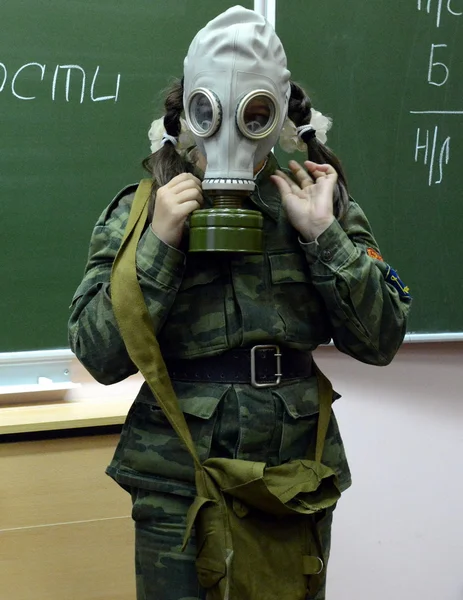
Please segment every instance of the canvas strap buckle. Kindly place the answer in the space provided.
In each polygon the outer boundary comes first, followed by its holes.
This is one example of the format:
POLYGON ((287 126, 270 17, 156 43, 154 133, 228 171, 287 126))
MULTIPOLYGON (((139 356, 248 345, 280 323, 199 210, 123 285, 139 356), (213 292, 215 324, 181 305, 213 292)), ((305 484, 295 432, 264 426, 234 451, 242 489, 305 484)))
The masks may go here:
POLYGON ((251 383, 254 388, 264 388, 275 387, 280 384, 282 375, 281 370, 281 360, 282 354, 278 345, 256 345, 251 350, 251 383), (271 382, 260 383, 257 381, 256 370, 256 359, 258 359, 258 352, 261 350, 271 350, 274 349, 275 365, 275 381, 271 382))

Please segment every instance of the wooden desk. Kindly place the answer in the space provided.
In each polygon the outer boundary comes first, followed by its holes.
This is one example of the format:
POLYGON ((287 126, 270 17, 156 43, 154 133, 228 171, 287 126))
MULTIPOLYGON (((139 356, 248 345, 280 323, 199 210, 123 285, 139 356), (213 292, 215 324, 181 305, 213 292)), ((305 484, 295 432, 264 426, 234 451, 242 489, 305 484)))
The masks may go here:
POLYGON ((135 585, 133 565, 133 528, 130 516, 131 504, 129 495, 118 487, 104 472, 118 440, 118 431, 130 404, 129 400, 113 402, 102 402, 0 408, 0 434, 11 434, 0 436, 0 598, 11 600, 135 600, 135 585))

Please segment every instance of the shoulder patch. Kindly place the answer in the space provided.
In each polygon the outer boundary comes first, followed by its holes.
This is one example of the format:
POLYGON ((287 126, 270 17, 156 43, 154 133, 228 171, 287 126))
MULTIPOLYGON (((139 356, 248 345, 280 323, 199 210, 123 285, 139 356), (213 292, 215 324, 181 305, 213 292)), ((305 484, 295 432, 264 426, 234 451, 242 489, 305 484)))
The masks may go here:
POLYGON ((374 259, 384 262, 384 260, 380 254, 374 249, 370 247, 366 249, 367 255, 374 259))
POLYGON ((385 280, 397 290, 401 298, 406 298, 411 299, 410 291, 409 287, 404 284, 399 277, 398 273, 389 265, 387 265, 387 270, 385 276, 385 280))

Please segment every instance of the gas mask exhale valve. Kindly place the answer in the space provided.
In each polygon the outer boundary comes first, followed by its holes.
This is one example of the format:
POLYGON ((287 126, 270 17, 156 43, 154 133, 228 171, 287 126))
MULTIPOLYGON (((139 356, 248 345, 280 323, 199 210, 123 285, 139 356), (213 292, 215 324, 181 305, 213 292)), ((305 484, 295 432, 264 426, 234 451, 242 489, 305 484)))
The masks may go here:
POLYGON ((263 216, 260 211, 244 208, 243 204, 255 188, 254 174, 261 166, 278 139, 286 115, 290 90, 289 80, 290 74, 286 67, 286 57, 280 41, 269 23, 252 11, 242 11, 240 22, 236 23, 232 8, 212 21, 197 34, 190 47, 184 63, 184 103, 186 119, 195 139, 198 149, 208 161, 202 186, 204 191, 213 200, 213 208, 193 211, 190 222, 190 252, 204 251, 258 253, 263 251, 263 216))

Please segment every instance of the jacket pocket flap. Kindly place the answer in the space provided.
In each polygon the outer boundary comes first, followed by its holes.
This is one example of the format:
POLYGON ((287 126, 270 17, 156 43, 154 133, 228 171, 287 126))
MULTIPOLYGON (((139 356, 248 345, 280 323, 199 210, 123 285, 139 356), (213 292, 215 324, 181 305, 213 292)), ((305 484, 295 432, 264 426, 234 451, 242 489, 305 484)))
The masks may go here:
MULTIPOLYGON (((271 391, 282 401, 287 412, 292 418, 296 419, 313 415, 319 412, 318 383, 315 376, 308 379, 280 386, 278 390, 271 391)), ((342 396, 333 390, 333 402, 342 396)))
POLYGON ((199 270, 195 272, 185 275, 182 282, 180 286, 180 291, 188 289, 198 285, 204 285, 210 283, 220 277, 220 271, 216 268, 211 267, 199 270))
POLYGON ((211 384, 201 385, 201 383, 180 382, 176 381, 173 385, 178 398, 180 407, 185 414, 191 415, 201 419, 207 420, 211 418, 216 410, 218 405, 222 398, 230 387, 229 385, 218 384, 218 385, 211 384))
POLYGON ((302 255, 296 252, 285 252, 287 253, 270 254, 269 257, 272 281, 273 284, 292 283, 298 283, 310 281, 309 268, 307 263, 302 255))
POLYGON ((280 386, 277 390, 272 391, 282 402, 288 414, 295 419, 303 417, 307 417, 312 415, 318 413, 319 409, 318 386, 317 379, 315 376, 308 379, 280 386))

